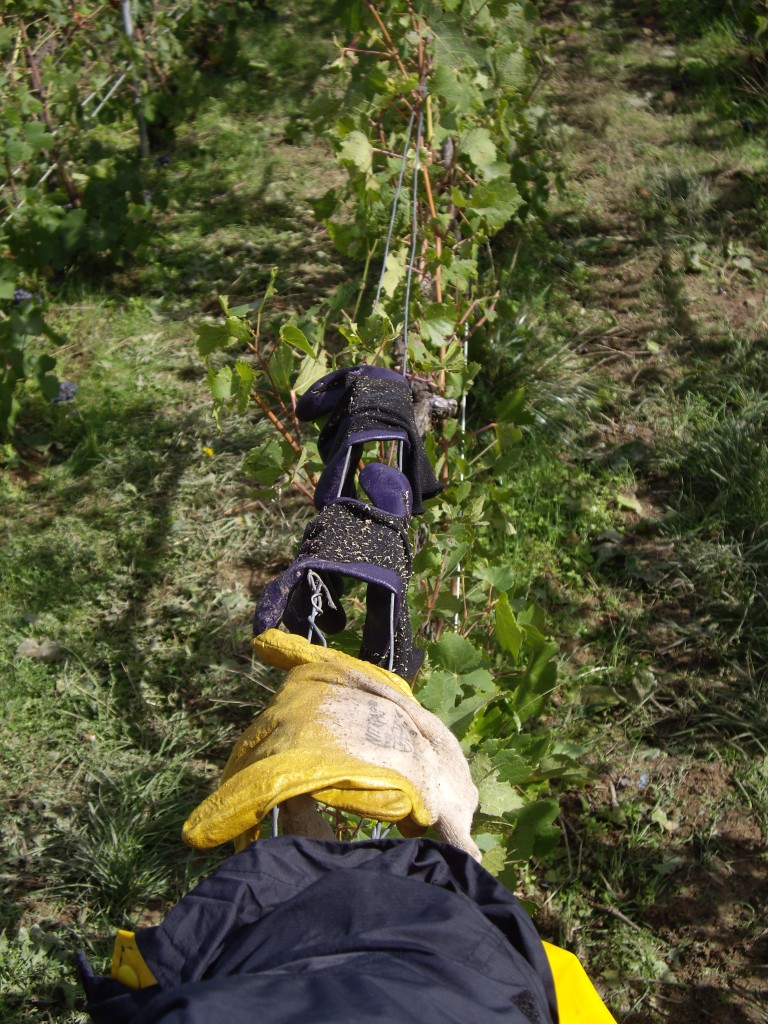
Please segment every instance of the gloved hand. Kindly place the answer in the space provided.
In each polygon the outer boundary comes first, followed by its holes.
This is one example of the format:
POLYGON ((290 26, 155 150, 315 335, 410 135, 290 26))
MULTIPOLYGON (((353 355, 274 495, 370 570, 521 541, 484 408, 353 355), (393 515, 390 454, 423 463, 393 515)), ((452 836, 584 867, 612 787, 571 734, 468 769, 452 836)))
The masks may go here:
POLYGON ((481 854, 469 834, 478 796, 458 741, 435 716, 421 707, 405 682, 394 673, 334 650, 313 645, 302 637, 270 628, 251 642, 263 661, 288 671, 281 689, 235 744, 218 789, 194 810, 183 827, 184 841, 198 848, 211 848, 233 838, 238 850, 258 836, 259 824, 274 806, 282 805, 283 831, 320 838, 333 838, 329 827, 316 811, 312 799, 361 816, 398 823, 402 835, 417 836, 432 825, 439 837, 480 860, 481 854))

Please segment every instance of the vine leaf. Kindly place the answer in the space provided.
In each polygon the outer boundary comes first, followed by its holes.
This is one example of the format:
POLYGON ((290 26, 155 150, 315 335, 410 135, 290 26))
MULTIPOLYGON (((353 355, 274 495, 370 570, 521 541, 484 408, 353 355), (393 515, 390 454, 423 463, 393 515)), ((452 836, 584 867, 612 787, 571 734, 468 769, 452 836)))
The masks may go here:
POLYGON ((285 391, 290 390, 293 372, 294 358, 291 345, 282 343, 274 351, 269 362, 269 375, 274 385, 278 390, 285 391))
POLYGON ((516 665, 518 664, 524 637, 522 630, 518 624, 506 593, 502 593, 497 600, 495 614, 495 630, 497 638, 502 649, 510 653, 516 665))
POLYGON ((372 147, 367 137, 360 130, 354 130, 342 142, 339 153, 340 160, 344 163, 353 165, 363 172, 368 173, 372 166, 372 147))
POLYGON ((463 196, 456 187, 452 191, 452 197, 456 205, 475 212, 482 220, 487 230, 494 233, 500 230, 514 215, 522 204, 523 200, 514 184, 510 181, 501 181, 495 180, 489 184, 480 184, 472 192, 471 197, 463 196))
POLYGON ((322 349, 317 356, 306 356, 301 362, 298 374, 293 386, 293 390, 297 395, 301 396, 318 380, 328 372, 328 362, 326 352, 322 349))
POLYGON ((305 334, 301 329, 292 324, 284 324, 280 330, 280 337, 282 341, 298 349, 311 358, 317 358, 316 354, 305 334))
POLYGON ((503 51, 499 56, 497 64, 497 79, 500 86, 506 89, 522 89, 527 79, 527 69, 528 63, 524 53, 519 49, 503 51))
POLYGON ((384 274, 382 280, 382 290, 387 297, 392 297, 405 275, 405 249, 401 249, 399 252, 395 253, 390 252, 387 256, 384 274))
POLYGON ((460 150, 467 155, 474 165, 485 175, 489 168, 496 164, 498 154, 496 147, 487 128, 480 127, 468 129, 460 137, 460 150))

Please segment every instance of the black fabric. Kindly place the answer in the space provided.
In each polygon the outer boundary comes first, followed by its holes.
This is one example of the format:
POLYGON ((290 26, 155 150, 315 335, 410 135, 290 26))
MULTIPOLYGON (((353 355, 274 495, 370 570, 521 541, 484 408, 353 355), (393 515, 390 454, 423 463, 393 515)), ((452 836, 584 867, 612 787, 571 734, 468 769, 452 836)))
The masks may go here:
POLYGON ((160 985, 134 993, 112 979, 95 976, 81 963, 89 1013, 95 1024, 289 1024, 344 1022, 402 1022, 406 1024, 558 1024, 554 986, 544 950, 533 925, 516 898, 464 852, 431 840, 383 840, 343 844, 287 836, 257 842, 224 863, 174 908, 161 926, 136 932, 137 944, 160 985))
POLYGON ((311 592, 306 576, 308 569, 316 570, 328 587, 336 606, 335 611, 326 604, 315 620, 319 629, 332 635, 344 628, 346 617, 339 599, 343 591, 343 576, 367 582, 365 623, 363 627, 359 659, 389 668, 389 652, 393 646, 392 670, 407 679, 417 672, 423 660, 423 652, 414 646, 407 596, 407 591, 412 569, 412 555, 407 528, 408 520, 354 499, 341 499, 324 508, 306 527, 296 558, 283 573, 264 587, 254 614, 253 627, 255 636, 283 622, 291 632, 306 635, 311 611, 311 592), (390 633, 390 593, 396 594, 394 637, 390 633), (389 587, 382 581, 385 577, 375 569, 388 570, 389 587))
MULTIPOLYGON (((346 373, 344 377, 333 381, 334 386, 329 392, 336 397, 336 403, 322 428, 318 440, 318 451, 326 464, 347 446, 352 435, 392 431, 403 431, 408 438, 402 469, 409 481, 413 492, 413 514, 423 513, 423 501, 438 494, 443 485, 436 479, 415 422, 410 385, 406 379, 394 373, 388 377, 372 376, 362 367, 346 373)), ((302 419, 315 418, 319 405, 316 395, 306 394, 297 406, 297 415, 302 419)), ((351 472, 342 489, 343 496, 354 496, 354 471, 362 451, 362 446, 354 446, 350 464, 351 472)), ((322 380, 314 388, 322 386, 322 380)))

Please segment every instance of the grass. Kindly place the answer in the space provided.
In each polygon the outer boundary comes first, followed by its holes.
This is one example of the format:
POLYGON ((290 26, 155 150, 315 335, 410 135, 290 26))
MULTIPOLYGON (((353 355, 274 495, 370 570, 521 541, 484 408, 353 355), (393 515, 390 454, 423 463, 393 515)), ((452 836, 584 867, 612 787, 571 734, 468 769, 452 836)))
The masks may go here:
MULTIPOLYGON (((668 87, 680 63, 721 53, 706 39, 680 40, 624 11, 581 4, 579 18, 553 24, 560 66, 545 98, 560 118, 566 188, 505 285, 510 304, 498 331, 474 338, 486 370, 472 414, 485 423, 500 395, 525 386, 535 415, 514 468, 503 561, 543 607, 560 644, 563 680, 545 722, 557 739, 582 751, 590 782, 560 793, 563 840, 556 853, 521 876, 543 933, 577 951, 608 996, 617 1019, 633 1024, 670 1018, 758 1021, 761 906, 768 891, 763 843, 768 822, 765 713, 766 557, 765 255, 759 184, 766 172, 765 143, 744 131, 715 87, 679 94, 668 87)), ((263 580, 287 563, 309 510, 289 495, 267 507, 248 487, 240 468, 253 428, 233 423, 217 434, 192 336, 220 292, 251 302, 278 265, 277 314, 307 309, 345 276, 309 209, 332 170, 325 146, 307 139, 303 100, 328 57, 318 22, 299 33, 291 19, 277 23, 244 57, 241 77, 220 78, 206 106, 178 117, 157 186, 165 191, 152 257, 97 283, 72 279, 50 289, 56 324, 69 341, 57 354, 61 375, 80 384, 73 406, 29 405, 22 424, 22 454, 0 477, 0 696, 3 708, 0 831, 7 855, 0 901, 0 1008, 8 1024, 84 1021, 70 958, 79 945, 103 968, 115 926, 155 922, 217 859, 186 851, 178 838, 182 820, 210 787, 233 739, 267 697, 274 679, 246 655, 250 616, 263 580), (42 663, 15 653, 28 638, 56 642, 57 660, 42 663)))
POLYGON ((559 733, 592 749, 593 782, 562 799, 565 847, 542 877, 551 894, 542 902, 541 923, 579 950, 607 986, 617 1018, 628 1021, 688 1020, 688 1006, 717 1020, 759 1020, 759 962, 733 950, 760 940, 753 913, 712 911, 711 906, 741 899, 747 887, 763 892, 761 775, 764 747, 763 531, 768 509, 764 487, 764 375, 759 340, 764 330, 764 235, 750 195, 767 157, 725 108, 727 85, 678 94, 668 83, 694 46, 713 64, 722 54, 708 40, 659 39, 630 13, 621 21, 604 10, 590 29, 583 61, 576 31, 564 37, 568 55, 564 118, 577 129, 565 134, 568 194, 560 200, 551 235, 566 241, 573 306, 598 307, 613 321, 586 336, 579 369, 606 372, 608 400, 588 411, 595 432, 590 440, 583 419, 570 422, 579 446, 567 449, 570 459, 603 482, 622 464, 632 479, 624 485, 639 503, 592 554, 590 600, 579 607, 580 623, 567 607, 561 621, 571 689, 562 694, 554 723, 559 733), (620 178, 595 153, 610 155, 623 167, 620 178), (607 46, 593 28, 603 19, 607 46), (717 882, 730 869, 730 883, 717 882))
POLYGON ((59 1005, 61 984, 72 984, 70 960, 42 974, 37 969, 41 946, 27 927, 46 919, 52 949, 96 948, 102 958, 109 930, 148 909, 158 913, 181 896, 211 861, 187 853, 178 839, 183 818, 209 788, 213 766, 264 697, 264 672, 245 655, 252 590, 263 567, 285 559, 295 533, 294 508, 286 502, 282 522, 257 503, 244 502, 238 474, 243 438, 217 439, 185 326, 153 322, 152 310, 134 301, 122 309, 96 302, 63 316, 69 333, 87 339, 87 355, 75 341, 58 355, 65 374, 81 383, 76 402, 48 427, 57 442, 47 442, 38 466, 37 448, 28 449, 29 460, 3 479, 2 624, 0 691, 3 707, 2 831, 11 855, 3 905, 3 925, 13 925, 8 954, 14 981, 4 1002, 4 1020, 45 1020, 48 1006, 59 1005), (60 656, 50 665, 14 654, 25 638, 48 639, 59 645, 60 656))
POLYGON ((0 484, 2 514, 0 688, 3 715, 0 796, 6 864, 0 910, 3 935, 0 953, 0 1006, 6 1022, 85 1021, 73 972, 72 953, 80 946, 103 969, 115 926, 155 922, 217 859, 189 852, 180 841, 181 823, 210 786, 232 740, 268 696, 269 678, 246 654, 253 600, 265 572, 288 561, 305 509, 288 497, 276 511, 249 497, 239 467, 250 440, 247 426, 217 433, 194 343, 194 324, 219 292, 252 298, 275 264, 281 268, 278 303, 283 311, 310 304, 324 275, 336 272, 308 227, 309 167, 326 158, 322 146, 299 150, 283 138, 297 97, 324 60, 322 49, 301 44, 302 66, 276 104, 268 94, 246 113, 246 83, 229 83, 201 114, 178 125, 173 160, 162 169, 163 204, 153 258, 96 286, 70 277, 49 294, 55 324, 69 341, 57 352, 59 375, 80 385, 74 404, 57 408, 32 400, 19 427, 21 457, 8 463, 0 484), (29 638, 54 640, 60 655, 50 664, 15 655, 19 643, 29 638))

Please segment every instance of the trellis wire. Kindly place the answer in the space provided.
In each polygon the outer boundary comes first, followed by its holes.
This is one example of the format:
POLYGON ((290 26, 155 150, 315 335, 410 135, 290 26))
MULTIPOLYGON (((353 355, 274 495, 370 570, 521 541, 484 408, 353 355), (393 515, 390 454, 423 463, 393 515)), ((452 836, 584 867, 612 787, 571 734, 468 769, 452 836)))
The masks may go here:
POLYGON ((382 263, 374 304, 374 310, 378 305, 386 269, 386 264, 389 252, 396 214, 402 189, 404 174, 415 115, 415 111, 412 110, 408 125, 405 144, 402 155, 399 176, 394 196, 382 263))
POLYGON ((426 98, 426 85, 422 81, 414 164, 412 196, 412 228, 411 249, 406 276, 406 285, 404 306, 403 347, 402 365, 401 369, 404 376, 407 372, 408 354, 408 318, 411 286, 414 264, 418 231, 418 176, 420 168, 420 153, 423 127, 424 109, 426 98))
MULTIPOLYGON (((466 419, 467 393, 465 388, 461 397, 460 408, 459 431, 461 451, 463 455, 466 432, 466 419)), ((461 584, 463 572, 461 561, 456 564, 455 574, 454 596, 458 598, 461 593, 461 584)), ((469 338, 469 325, 465 320, 463 335, 463 353, 465 368, 468 364, 469 338)), ((454 616, 454 628, 458 631, 460 619, 457 610, 454 616)), ((459 470, 459 483, 463 482, 464 478, 463 469, 459 470)))
MULTIPOLYGON (((140 153, 143 158, 149 157, 149 142, 145 118, 140 103, 141 89, 139 79, 135 75, 134 84, 136 92, 135 106, 136 110, 136 116, 140 142, 140 153)), ((125 31, 132 49, 134 42, 134 30, 131 6, 131 0, 121 0, 121 6, 125 31)))

